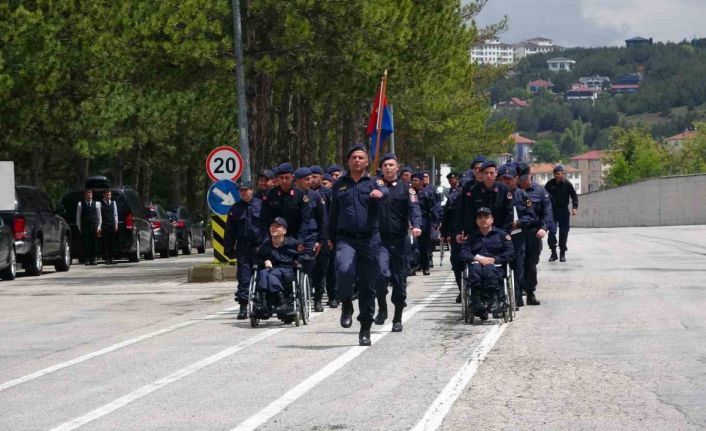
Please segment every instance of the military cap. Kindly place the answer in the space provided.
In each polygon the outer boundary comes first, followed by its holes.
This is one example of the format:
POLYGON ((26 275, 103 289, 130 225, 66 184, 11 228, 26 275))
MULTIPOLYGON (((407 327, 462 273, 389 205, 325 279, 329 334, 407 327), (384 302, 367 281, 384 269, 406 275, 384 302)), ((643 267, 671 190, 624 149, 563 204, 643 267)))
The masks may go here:
POLYGON ((351 154, 356 151, 362 151, 368 154, 368 152, 366 148, 363 144, 357 144, 352 147, 351 147, 347 153, 346 159, 350 158, 351 154))
POLYGON ((270 179, 274 179, 275 175, 273 171, 271 170, 264 170, 258 173, 258 178, 260 177, 264 177, 270 179))
POLYGON ((330 174, 326 173, 324 175, 323 173, 322 179, 325 180, 329 181, 333 181, 333 177, 330 174))
POLYGON ((288 174, 292 174, 294 171, 294 167, 289 163, 284 163, 280 164, 277 168, 277 173, 276 175, 288 174))
POLYGON ((492 167, 496 167, 497 169, 497 165, 494 161, 490 160, 486 160, 481 166, 481 171, 483 171, 488 168, 492 167))
POLYGON ((323 168, 317 165, 313 165, 315 166, 311 166, 310 169, 312 174, 323 175, 324 173, 323 168))
POLYGON ((286 219, 285 219, 281 217, 276 217, 272 222, 272 224, 277 224, 287 228, 288 226, 286 219))
POLYGON ((554 173, 559 172, 563 172, 565 171, 565 167, 561 164, 557 164, 556 166, 555 164, 553 171, 554 173))
POLYGON ((492 215, 492 212, 490 208, 486 207, 480 207, 476 212, 476 216, 483 215, 492 215))
POLYGON ((387 153, 383 155, 380 161, 380 165, 381 167, 383 163, 388 160, 397 160, 395 154, 393 153, 387 153))
POLYGON ((501 166, 498 170, 498 175, 512 178, 517 176, 517 172, 514 166, 507 164, 501 166))
POLYGON ((239 188, 242 189, 253 189, 253 185, 251 181, 244 181, 240 183, 239 188))
POLYGON ((412 179, 416 179, 415 178, 419 180, 423 180, 424 178, 424 174, 421 172, 417 172, 412 174, 412 179))
POLYGON ((413 173, 413 169, 409 166, 405 166, 401 169, 400 173, 409 172, 413 173))
POLYGON ((311 170, 307 167, 301 167, 297 169, 296 169, 294 173, 295 178, 297 179, 301 179, 306 177, 312 174, 311 170))
POLYGON ((332 174, 335 172, 341 172, 342 170, 340 166, 334 164, 334 165, 329 166, 326 171, 326 173, 331 174, 332 174))
POLYGON ((479 155, 471 162, 471 167, 474 167, 476 164, 481 163, 481 164, 486 162, 487 160, 485 156, 479 155))
POLYGON ((517 163, 517 167, 516 168, 520 181, 524 181, 529 177, 530 173, 530 167, 528 164, 524 163, 520 162, 522 163, 517 163))
POLYGON ((448 179, 457 178, 459 177, 458 173, 454 172, 450 172, 450 173, 446 175, 447 180, 448 179))

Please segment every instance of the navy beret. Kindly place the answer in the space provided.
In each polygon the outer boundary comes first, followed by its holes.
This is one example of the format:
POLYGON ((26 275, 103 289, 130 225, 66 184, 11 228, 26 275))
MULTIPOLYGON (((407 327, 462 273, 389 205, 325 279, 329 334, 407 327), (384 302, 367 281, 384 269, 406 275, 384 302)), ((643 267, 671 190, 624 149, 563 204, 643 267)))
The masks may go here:
POLYGON ((272 224, 277 224, 287 228, 288 226, 286 219, 285 219, 281 217, 276 217, 272 222, 272 224))
POLYGON ((526 179, 526 177, 530 175, 530 166, 525 163, 517 163, 517 167, 516 168, 518 176, 522 179, 526 179))
POLYGON ((475 166, 478 163, 485 163, 487 160, 485 156, 479 155, 471 162, 471 167, 475 166))
POLYGON ((415 179, 415 178, 419 180, 423 180, 424 178, 424 174, 420 172, 416 172, 418 173, 413 173, 412 178, 415 179))
POLYGON ((269 179, 274 179, 275 175, 273 171, 271 170, 262 170, 258 175, 258 177, 265 177, 269 179))
POLYGON ((243 181, 245 182, 241 182, 241 183, 239 186, 240 189, 253 189, 253 185, 251 181, 243 181))
POLYGON ((488 160, 483 163, 481 167, 481 171, 491 167, 496 167, 497 169, 497 164, 493 161, 492 160, 488 160))
POLYGON ((311 166, 310 169, 312 174, 323 175, 324 173, 323 168, 317 165, 313 165, 315 166, 311 166))
POLYGON ((553 172, 561 172, 565 171, 565 167, 561 164, 556 164, 553 170, 553 172))
POLYGON ((383 155, 380 161, 380 165, 386 161, 389 160, 397 160, 395 154, 393 153, 387 153, 383 155))
POLYGON ((289 163, 281 163, 277 168, 277 175, 288 174, 290 174, 294 172, 294 167, 289 163))
POLYGON ((333 181, 333 177, 330 174, 326 173, 324 173, 322 179, 324 179, 322 180, 333 181))
POLYGON ((297 179, 301 179, 306 177, 312 174, 311 170, 307 167, 301 167, 297 169, 296 169, 294 173, 295 178, 297 179))
POLYGON ((501 176, 511 177, 515 177, 517 176, 517 172, 514 166, 509 164, 506 164, 501 166, 498 170, 498 175, 501 176))
POLYGON ((368 154, 368 152, 366 148, 363 144, 357 144, 352 147, 351 147, 347 153, 347 159, 350 158, 351 154, 356 151, 362 151, 368 154))
POLYGON ((412 168, 408 166, 404 166, 401 170, 401 173, 408 172, 413 172, 413 169, 412 168))
POLYGON ((340 166, 334 164, 334 165, 329 166, 326 171, 326 173, 331 174, 334 172, 341 172, 342 170, 340 166))

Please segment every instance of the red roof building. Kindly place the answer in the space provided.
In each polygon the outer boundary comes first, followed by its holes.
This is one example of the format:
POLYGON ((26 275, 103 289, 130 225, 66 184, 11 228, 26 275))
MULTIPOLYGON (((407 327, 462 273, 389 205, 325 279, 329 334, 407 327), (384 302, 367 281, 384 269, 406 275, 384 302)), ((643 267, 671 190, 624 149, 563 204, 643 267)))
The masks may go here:
POLYGON ((695 131, 686 130, 686 131, 665 139, 665 144, 672 149, 678 149, 682 146, 685 141, 693 139, 696 137, 697 132, 695 131))
POLYGON ((546 91, 551 90, 554 86, 555 85, 550 82, 545 80, 536 80, 529 83, 528 85, 528 89, 533 93, 537 93, 541 91, 546 91))

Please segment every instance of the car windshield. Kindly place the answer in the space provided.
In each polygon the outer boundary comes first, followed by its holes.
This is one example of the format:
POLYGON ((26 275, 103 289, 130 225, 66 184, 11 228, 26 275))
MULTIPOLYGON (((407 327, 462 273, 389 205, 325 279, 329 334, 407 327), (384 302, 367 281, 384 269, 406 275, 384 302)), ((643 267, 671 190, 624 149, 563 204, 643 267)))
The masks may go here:
POLYGON ((177 215, 175 210, 167 210, 166 213, 170 220, 175 220, 177 219, 177 215))

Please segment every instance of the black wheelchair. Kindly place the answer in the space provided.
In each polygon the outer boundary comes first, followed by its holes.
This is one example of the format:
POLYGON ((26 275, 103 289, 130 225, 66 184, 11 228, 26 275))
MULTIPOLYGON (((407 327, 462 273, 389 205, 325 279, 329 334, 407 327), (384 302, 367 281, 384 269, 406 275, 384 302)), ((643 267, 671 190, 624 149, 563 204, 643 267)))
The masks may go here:
POLYGON ((301 264, 297 263, 294 270, 294 278, 284 283, 285 289, 284 295, 292 304, 291 309, 286 313, 281 313, 278 309, 280 305, 278 300, 273 300, 272 296, 266 292, 257 291, 257 283, 260 269, 257 264, 253 266, 253 275, 249 286, 248 303, 248 313, 251 325, 254 328, 258 326, 261 320, 268 320, 275 316, 286 325, 293 323, 298 327, 302 324, 307 325, 312 311, 311 296, 311 286, 309 276, 305 273, 301 264))
MULTIPOLYGON (((504 297, 503 301, 502 314, 503 321, 506 323, 513 321, 516 315, 515 300, 515 285, 513 272, 510 268, 508 264, 494 266, 502 268, 503 275, 502 280, 504 297)), ((469 280, 471 265, 479 263, 473 262, 465 264, 462 274, 461 294, 462 314, 463 319, 467 323, 473 324, 476 317, 474 308, 472 302, 473 297, 469 280)))

